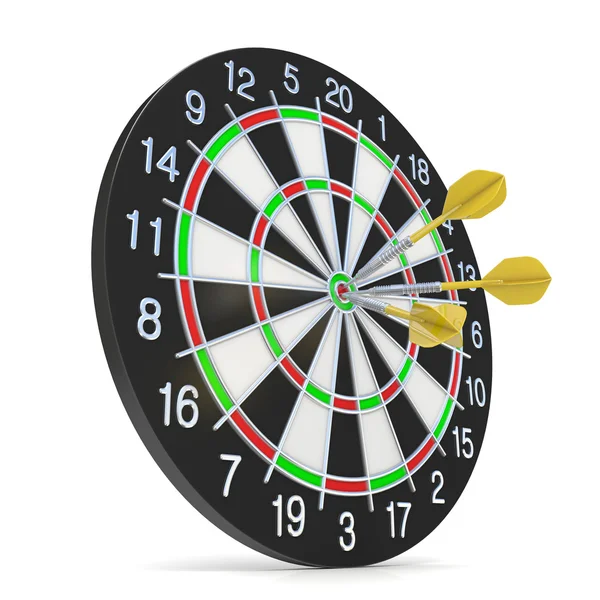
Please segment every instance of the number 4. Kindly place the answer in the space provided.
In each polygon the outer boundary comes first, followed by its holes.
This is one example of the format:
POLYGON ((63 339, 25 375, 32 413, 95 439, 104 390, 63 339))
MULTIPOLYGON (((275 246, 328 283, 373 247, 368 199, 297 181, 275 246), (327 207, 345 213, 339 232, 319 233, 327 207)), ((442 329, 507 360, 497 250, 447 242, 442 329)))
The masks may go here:
POLYGON ((229 461, 232 463, 231 465, 225 481, 222 493, 224 497, 228 497, 232 481, 234 474, 242 459, 240 455, 220 454, 220 459, 224 461, 229 461))

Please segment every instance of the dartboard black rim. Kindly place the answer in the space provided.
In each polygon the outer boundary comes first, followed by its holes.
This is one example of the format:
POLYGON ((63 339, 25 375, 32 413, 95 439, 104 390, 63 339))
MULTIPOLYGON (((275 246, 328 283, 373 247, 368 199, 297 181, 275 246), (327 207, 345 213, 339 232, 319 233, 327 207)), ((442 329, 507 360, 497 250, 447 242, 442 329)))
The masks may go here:
MULTIPOLYGON (((204 222, 197 212, 209 177, 217 177, 215 163, 226 162, 221 158, 242 139, 249 139, 252 146, 252 135, 262 128, 282 128, 292 149, 291 135, 285 129, 292 124, 299 125, 304 121, 321 128, 325 148, 325 130, 355 144, 357 157, 360 148, 379 161, 388 172, 388 185, 392 182, 402 190, 406 199, 413 204, 414 215, 422 215, 424 223, 436 215, 445 194, 445 188, 433 168, 429 165, 431 199, 423 200, 417 185, 411 182, 388 149, 393 142, 374 141, 362 128, 362 120, 358 126, 351 125, 341 110, 324 110, 322 100, 310 106, 307 102, 299 102, 299 96, 292 97, 289 102, 278 101, 273 91, 249 109, 239 111, 234 98, 228 98, 235 111, 229 108, 228 119, 218 127, 214 125, 212 135, 207 134, 204 145, 188 143, 188 149, 196 150, 190 169, 180 176, 187 181, 173 200, 161 198, 165 212, 175 207, 176 219, 173 229, 173 248, 172 267, 156 274, 164 286, 172 286, 181 319, 181 334, 185 334, 186 345, 171 350, 179 351, 177 361, 194 360, 196 371, 193 389, 203 386, 214 403, 213 407, 221 412, 221 424, 228 422, 231 430, 250 452, 254 460, 265 462, 269 466, 265 484, 262 480, 247 484, 250 488, 243 490, 246 499, 253 490, 269 488, 272 473, 280 486, 285 485, 289 497, 296 496, 293 492, 308 493, 316 506, 315 510, 304 507, 308 534, 310 514, 326 515, 329 509, 339 521, 341 515, 350 512, 354 524, 356 508, 348 512, 328 508, 329 501, 363 502, 372 526, 377 522, 382 530, 377 534, 369 534, 369 543, 359 548, 360 537, 357 529, 356 546, 350 551, 331 552, 333 547, 323 543, 314 544, 319 535, 317 531, 311 533, 312 541, 302 545, 302 536, 292 539, 277 537, 271 541, 268 533, 265 540, 254 533, 249 534, 236 518, 236 511, 225 507, 230 497, 218 500, 212 491, 210 499, 204 487, 207 483, 192 482, 187 469, 187 459, 183 461, 169 445, 178 443, 171 439, 166 443, 166 435, 148 415, 155 410, 148 407, 147 394, 141 394, 139 384, 131 374, 135 368, 130 357, 125 356, 124 333, 115 316, 123 302, 116 297, 113 272, 115 261, 108 259, 115 236, 109 208, 118 206, 122 201, 122 184, 119 179, 126 180, 130 161, 126 154, 130 147, 139 147, 140 141, 135 135, 154 104, 158 105, 176 83, 202 71, 205 65, 223 65, 233 57, 237 64, 255 63, 274 64, 281 69, 287 64, 299 65, 302 73, 311 68, 326 72, 352 89, 355 98, 360 94, 373 103, 397 130, 401 130, 405 139, 409 139, 414 155, 427 159, 423 152, 390 113, 361 88, 337 72, 310 59, 286 52, 264 49, 242 49, 225 52, 205 59, 183 71, 152 95, 140 108, 125 129, 116 145, 106 170, 99 195, 93 233, 92 261, 95 303, 101 335, 111 372, 128 413, 143 441, 158 464, 178 490, 207 518, 230 535, 248 546, 273 557, 299 564, 319 566, 348 566, 381 561, 407 550, 431 532, 447 514, 462 492, 470 476, 478 456, 487 422, 491 391, 491 343, 485 298, 482 291, 468 292, 468 307, 473 323, 477 323, 485 340, 485 351, 476 358, 462 350, 451 352, 450 371, 447 382, 438 385, 446 391, 447 396, 434 424, 428 424, 429 431, 421 444, 405 457, 397 440, 402 462, 377 473, 366 473, 359 477, 339 476, 324 469, 311 468, 300 460, 296 460, 285 449, 285 435, 277 442, 264 435, 228 390, 220 366, 211 354, 211 349, 220 344, 224 345, 226 336, 208 341, 204 335, 199 301, 196 295, 199 282, 194 276, 191 269, 194 241, 194 227, 204 227, 204 222), (408 491, 417 477, 424 479, 423 468, 426 464, 432 472, 429 488, 435 483, 433 473, 442 471, 436 468, 438 463, 445 464, 447 476, 445 491, 448 495, 444 504, 433 506, 437 511, 434 518, 423 512, 414 517, 419 521, 418 533, 385 541, 382 532, 386 529, 384 508, 388 506, 388 498, 402 489, 401 496, 405 499, 416 493, 408 491), (457 457, 453 465, 449 466, 448 451, 445 459, 439 455, 443 437, 449 440, 447 447, 453 443, 448 432, 451 425, 476 432, 471 443, 476 445, 469 461, 461 460, 460 434, 456 433, 457 457), (484 383, 486 398, 484 407, 474 404, 471 388, 471 406, 466 406, 457 399, 467 397, 464 390, 467 377, 474 381, 476 374, 484 383), (465 364, 477 364, 472 370, 465 364), (326 546, 322 552, 319 546, 326 546)), ((396 432, 388 413, 396 397, 403 398, 408 395, 408 382, 412 382, 412 370, 428 371, 418 363, 419 357, 429 352, 405 341, 405 359, 402 364, 374 394, 345 394, 328 389, 311 380, 309 372, 294 361, 292 354, 293 348, 287 348, 274 328, 276 322, 284 323, 287 318, 285 310, 273 318, 269 313, 269 282, 265 282, 263 260, 272 260, 270 252, 265 246, 270 234, 271 226, 280 231, 277 221, 279 215, 307 198, 311 200, 311 194, 329 194, 331 201, 331 214, 334 215, 334 196, 336 203, 345 202, 350 213, 354 210, 368 214, 371 224, 382 237, 382 242, 391 237, 397 224, 390 224, 383 213, 358 193, 355 183, 336 179, 328 171, 325 176, 304 175, 301 171, 299 159, 295 156, 296 176, 279 182, 262 206, 257 206, 250 234, 246 242, 249 251, 246 263, 247 295, 257 332, 261 334, 278 368, 282 370, 288 382, 298 393, 310 396, 312 402, 325 404, 330 415, 335 412, 355 416, 359 422, 370 417, 365 416, 385 411, 395 436, 396 432)), ((373 330, 387 331, 365 312, 352 307, 348 310, 336 302, 335 294, 331 292, 322 302, 323 317, 328 314, 328 324, 319 347, 324 346, 329 334, 337 327, 337 346, 339 354, 341 330, 345 328, 346 344, 349 354, 357 352, 356 339, 361 340, 362 349, 369 363, 369 356, 362 336, 367 337, 370 329, 373 343, 373 330), (357 338, 353 335, 350 322, 354 323, 357 338)), ((446 250, 442 231, 432 233, 431 242, 437 249, 441 275, 440 279, 453 280, 452 255, 446 250)), ((476 262, 462 223, 454 223, 454 239, 450 239, 463 262, 477 269, 476 262)), ((324 236, 315 247, 317 252, 312 259, 312 270, 301 269, 316 280, 318 275, 317 255, 335 274, 334 255, 324 236)), ((418 280, 414 273, 419 267, 418 261, 414 265, 403 255, 395 276, 402 277, 402 282, 411 283, 418 280)), ((341 277, 345 282, 348 278, 347 274, 339 275, 337 279, 329 274, 328 287, 335 286, 341 277)), ((452 291, 446 299, 439 297, 439 302, 459 300, 458 292, 452 291)), ((345 522, 340 521, 336 526, 343 539, 345 522)), ((178 134, 177 147, 180 154, 184 151, 178 134)), ((349 235, 344 250, 351 254, 349 235)), ((362 456, 366 464, 369 452, 365 447, 362 456)), ((125 280, 121 272, 118 277, 121 288, 125 280)), ((364 425, 359 425, 364 445, 364 425)), ((287 423, 292 428, 295 412, 287 423)), ((224 473, 221 469, 219 476, 221 486, 224 473)), ((352 379, 355 387, 357 377, 353 371, 352 379)), ((371 373, 376 384, 377 379, 371 366, 371 373)), ((230 180, 229 184, 235 190, 236 184, 230 180)), ((218 172, 224 179, 224 168, 218 172)), ((227 429, 223 426, 214 435, 219 436, 219 431, 227 429)), ((413 515, 418 511, 412 503, 413 515)), ((274 489, 271 496, 279 498, 274 489)), ((356 255, 353 267, 359 263, 356 255)), ((230 369, 230 365, 224 364, 224 370, 230 369)), ((314 300, 315 307, 319 307, 319 301, 314 300)), ((310 284, 310 277, 302 275, 310 284)), ((366 233, 361 243, 366 244, 366 233)), ((300 395, 296 404, 301 404, 300 395)), ((348 228, 353 227, 350 219, 348 228)), ((131 293, 138 292, 132 288, 131 293)))

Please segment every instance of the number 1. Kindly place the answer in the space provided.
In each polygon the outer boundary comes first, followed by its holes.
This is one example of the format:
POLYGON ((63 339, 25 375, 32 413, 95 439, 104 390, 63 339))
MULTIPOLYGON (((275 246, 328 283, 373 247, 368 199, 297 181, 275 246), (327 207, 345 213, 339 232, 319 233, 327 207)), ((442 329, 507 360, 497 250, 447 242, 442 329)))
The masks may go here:
POLYGON ((386 141, 385 119, 385 118, 384 114, 383 116, 382 114, 378 119, 381 123, 381 137, 382 141, 386 141))

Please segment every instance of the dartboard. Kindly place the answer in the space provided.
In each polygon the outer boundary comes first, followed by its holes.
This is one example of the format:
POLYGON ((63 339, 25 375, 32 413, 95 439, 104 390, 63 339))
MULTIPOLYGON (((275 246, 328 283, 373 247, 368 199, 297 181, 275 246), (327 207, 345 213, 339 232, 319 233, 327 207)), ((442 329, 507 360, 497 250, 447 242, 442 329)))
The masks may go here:
MULTIPOLYGON (((480 273, 462 222, 449 221, 361 282, 355 283, 352 276, 383 248, 439 216, 447 191, 428 158, 396 118, 368 92, 334 69, 300 55, 272 49, 239 49, 213 55, 183 70, 147 99, 123 131, 107 166, 99 195, 93 233, 93 281, 98 322, 109 366, 128 414, 152 456, 180 492, 208 519, 242 543, 273 557, 307 565, 346 566, 378 562, 402 553, 427 536, 446 516, 466 486, 481 449, 491 400, 491 337, 484 292, 480 289, 390 298, 389 303, 405 309, 417 301, 437 306, 453 304, 467 307, 463 348, 443 343, 429 349, 412 343, 404 320, 356 305, 346 293, 373 285, 474 279, 480 273)), ((393 92, 415 93, 406 80, 393 92)))

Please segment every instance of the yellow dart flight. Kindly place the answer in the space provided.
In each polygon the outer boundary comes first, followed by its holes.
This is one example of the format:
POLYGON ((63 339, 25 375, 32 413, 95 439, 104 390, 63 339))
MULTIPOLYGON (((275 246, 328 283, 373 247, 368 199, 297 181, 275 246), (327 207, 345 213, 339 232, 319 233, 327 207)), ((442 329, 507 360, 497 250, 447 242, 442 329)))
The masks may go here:
POLYGON ((481 218, 499 207, 504 201, 506 197, 506 184, 505 177, 499 173, 482 170, 476 170, 468 173, 453 184, 449 188, 441 215, 420 229, 399 241, 396 245, 388 246, 380 253, 359 270, 350 283, 363 280, 418 242, 447 220, 472 219, 481 218))
POLYGON ((446 282, 441 284, 441 290, 477 288, 482 288, 505 303, 511 305, 532 304, 540 300, 545 293, 551 281, 551 277, 540 261, 532 257, 516 257, 503 260, 481 280, 460 282, 446 282))
POLYGON ((349 298, 354 302, 356 295, 381 296, 409 296, 415 293, 421 294, 436 293, 443 291, 476 288, 482 288, 508 305, 532 304, 540 300, 545 293, 551 281, 551 276, 540 261, 532 257, 516 257, 503 260, 481 280, 473 280, 453 282, 430 282, 382 286, 378 286, 365 290, 348 294, 349 298))
POLYGON ((462 328, 467 316, 466 310, 461 306, 449 304, 437 306, 431 306, 420 303, 414 303, 409 312, 392 305, 373 298, 367 298, 355 293, 348 295, 352 302, 357 305, 380 313, 404 319, 409 321, 409 338, 411 342, 423 347, 433 347, 445 342, 451 346, 459 348, 463 346, 462 333, 462 328))

